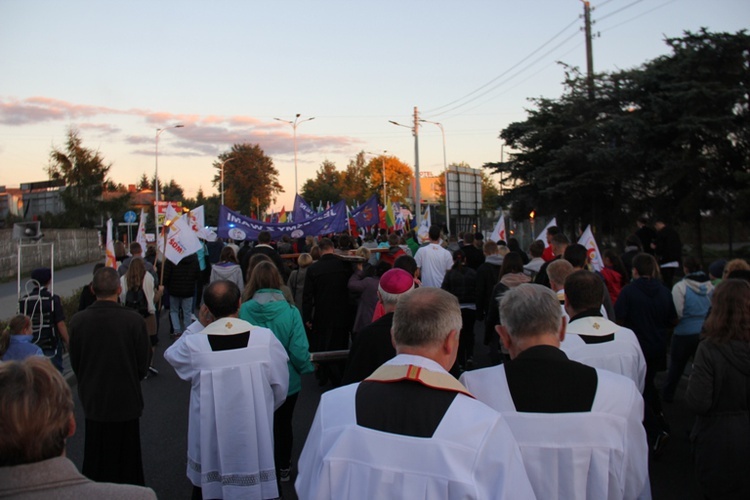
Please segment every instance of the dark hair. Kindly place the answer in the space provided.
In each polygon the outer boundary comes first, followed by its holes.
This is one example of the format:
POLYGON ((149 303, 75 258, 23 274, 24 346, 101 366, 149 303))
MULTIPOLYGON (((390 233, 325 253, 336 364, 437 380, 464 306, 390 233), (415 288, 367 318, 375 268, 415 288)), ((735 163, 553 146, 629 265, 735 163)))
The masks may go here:
POLYGON ((267 288, 280 290, 283 284, 283 280, 277 268, 271 260, 258 263, 253 270, 242 294, 243 301, 250 300, 258 290, 267 288))
POLYGON ((655 259, 652 255, 645 253, 640 253, 633 257, 632 265, 640 277, 659 278, 658 267, 655 259))
POLYGON ((471 244, 473 243, 475 238, 473 233, 468 232, 464 235, 463 240, 464 244, 467 245, 471 244))
POLYGON ((203 301, 213 316, 217 319, 233 315, 239 310, 240 292, 238 287, 234 282, 227 280, 218 280, 209 284, 205 289, 203 295, 203 301))
POLYGON ((266 231, 260 231, 258 235, 258 242, 261 244, 269 244, 271 241, 271 236, 270 232, 266 231))
POLYGON ((259 253, 251 256, 248 262, 247 270, 246 271, 245 282, 247 283, 251 280, 251 275, 254 269, 259 263, 268 261, 269 262, 273 262, 271 258, 264 254, 259 253))
POLYGON ((556 226, 551 226, 547 228, 547 234, 551 236, 554 236, 560 233, 560 229, 556 226))
POLYGON ((101 262, 97 262, 94 267, 93 270, 92 275, 94 274, 100 269, 106 266, 105 265, 105 264, 101 262))
POLYGON ((231 262, 237 264, 237 260, 235 252, 233 248, 229 246, 225 246, 222 250, 220 256, 220 262, 231 262))
POLYGON ((601 278, 595 273, 583 270, 572 272, 565 280, 564 285, 565 294, 567 298, 566 302, 572 310, 579 312, 584 310, 593 309, 599 309, 601 305, 603 296, 603 284, 601 278))
POLYGON ((563 256, 564 259, 571 263, 572 266, 576 268, 583 268, 585 265, 587 260, 588 254, 586 248, 582 245, 577 243, 568 246, 565 250, 563 256))
POLYGON ((636 234, 632 234, 627 237, 625 242, 626 246, 636 246, 640 252, 643 250, 643 245, 641 240, 636 234))
POLYGON ((322 238, 318 244, 318 248, 319 247, 321 252, 329 250, 334 249, 334 245, 331 239, 327 238, 322 238))
POLYGON ((533 258, 538 258, 542 256, 545 248, 544 242, 540 240, 536 240, 530 244, 529 248, 529 252, 533 258))
POLYGON ((718 343, 723 343, 732 340, 738 340, 750 343, 750 284, 746 281, 739 279, 726 279, 714 288, 711 311, 705 321, 704 326, 704 333, 707 338, 718 343))
POLYGON ((440 238, 441 231, 440 226, 434 225, 433 225, 429 227, 428 234, 430 240, 434 241, 438 241, 440 238))
POLYGON ((499 279, 501 279, 504 275, 512 273, 521 273, 524 271, 523 266, 523 261, 521 255, 516 252, 509 252, 504 256, 502 265, 499 274, 499 279))
POLYGON ((101 298, 111 297, 117 294, 120 284, 120 278, 117 271, 111 267, 104 267, 95 272, 93 277, 92 286, 95 295, 98 299, 101 298))
POLYGON ((692 256, 686 256, 683 261, 683 266, 689 275, 690 274, 695 273, 700 271, 702 267, 700 261, 696 257, 692 256))
POLYGON ((507 241, 507 247, 508 247, 510 251, 519 253, 519 255, 522 251, 519 242, 517 238, 509 238, 507 241))
POLYGON ((348 250, 353 249, 353 242, 352 238, 348 235, 347 234, 343 234, 339 236, 338 241, 338 248, 341 250, 348 250))
POLYGON ((570 245, 570 240, 564 233, 560 232, 555 234, 554 234, 551 240, 551 245, 570 245))
POLYGON ((138 254, 140 254, 143 250, 139 242, 132 242, 129 247, 129 252, 130 250, 131 255, 138 254))
POLYGON ((606 249, 603 254, 603 258, 608 259, 612 265, 612 269, 617 272, 620 276, 620 285, 624 287, 628 282, 628 273, 622 260, 618 253, 613 249, 606 249))
POLYGON ((413 276, 414 276, 418 268, 416 261, 412 256, 406 255, 401 255, 394 261, 393 268, 399 268, 404 270, 408 272, 413 276))
POLYGON ((461 250, 456 250, 453 254, 453 261, 454 263, 452 269, 456 269, 460 270, 464 266, 466 261, 466 257, 465 253, 461 250))

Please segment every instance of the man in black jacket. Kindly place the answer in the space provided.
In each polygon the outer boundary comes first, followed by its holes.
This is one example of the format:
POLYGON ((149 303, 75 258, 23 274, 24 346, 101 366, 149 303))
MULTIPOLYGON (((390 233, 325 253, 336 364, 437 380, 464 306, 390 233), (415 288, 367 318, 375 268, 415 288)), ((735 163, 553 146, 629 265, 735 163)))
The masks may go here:
POLYGON ((144 319, 140 314, 119 304, 120 280, 116 270, 106 266, 95 273, 92 284, 97 301, 85 310, 75 314, 70 321, 70 361, 77 378, 79 396, 85 413, 85 434, 83 474, 94 481, 144 485, 140 440, 139 421, 144 406, 140 383, 147 373, 151 354, 151 347, 144 319))
MULTIPOLYGON (((352 273, 352 265, 335 255, 333 241, 324 237, 319 244, 321 255, 320 259, 309 267, 306 273, 303 295, 303 318, 310 333, 310 351, 315 352, 347 349, 349 345, 349 335, 354 319, 353 309, 349 302, 348 280, 352 273)), ((336 386, 340 380, 343 370, 343 364, 329 363, 328 369, 318 370, 323 384, 329 376, 336 386)))
POLYGON ((175 264, 166 259, 164 273, 164 284, 169 294, 170 318, 173 330, 173 337, 179 337, 182 333, 192 322, 192 315, 195 307, 194 300, 197 284, 200 277, 200 267, 196 253, 182 258, 179 263, 175 264))
POLYGON ((250 281, 247 275, 247 271, 250 259, 257 254, 262 254, 268 256, 274 263, 281 274, 285 283, 290 273, 289 267, 285 265, 279 254, 271 245, 272 240, 271 235, 268 231, 261 231, 258 235, 258 243, 248 252, 244 254, 240 263, 245 281, 246 282, 250 281))

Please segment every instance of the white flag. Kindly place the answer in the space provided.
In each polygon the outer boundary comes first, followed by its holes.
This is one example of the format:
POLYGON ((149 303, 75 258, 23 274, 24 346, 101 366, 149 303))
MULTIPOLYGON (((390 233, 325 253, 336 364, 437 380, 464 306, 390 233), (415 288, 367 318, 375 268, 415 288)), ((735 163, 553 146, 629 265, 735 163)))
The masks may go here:
MULTIPOLYGON (((196 234, 191 228, 186 217, 179 217, 170 225, 166 240, 166 249, 160 248, 163 252, 166 258, 177 265, 184 257, 195 253, 203 247, 196 234)), ((162 239, 158 246, 163 247, 162 239)))
POLYGON ((536 239, 542 241, 547 247, 547 232, 548 228, 552 227, 557 225, 556 221, 556 217, 555 217, 546 225, 542 231, 538 236, 536 239))
POLYGON ((174 207, 170 201, 167 206, 165 210, 165 217, 164 221, 173 221, 178 217, 182 214, 181 213, 177 211, 174 207))
POLYGON ((197 235, 200 238, 207 241, 216 241, 217 237, 216 233, 212 230, 205 226, 204 206, 202 205, 190 211, 188 215, 190 226, 197 235))
POLYGON ((591 226, 589 225, 582 234, 578 242, 586 248, 588 259, 595 271, 599 271, 604 267, 602 257, 600 253, 595 239, 591 230, 591 226))
POLYGON ((140 244, 144 255, 147 249, 146 230, 147 215, 143 208, 141 210, 140 219, 136 237, 136 242, 140 244))
POLYGON ((501 211, 499 219, 494 229, 492 234, 488 239, 492 241, 497 242, 501 240, 507 242, 504 214, 501 211))
POLYGON ((418 230, 418 238, 421 243, 425 243, 429 242, 429 228, 431 225, 431 217, 430 206, 428 205, 423 216, 420 226, 418 230))
POLYGON ((105 248, 105 266, 110 267, 117 269, 117 265, 115 251, 114 249, 113 232, 112 230, 113 224, 111 217, 107 222, 107 230, 105 248))

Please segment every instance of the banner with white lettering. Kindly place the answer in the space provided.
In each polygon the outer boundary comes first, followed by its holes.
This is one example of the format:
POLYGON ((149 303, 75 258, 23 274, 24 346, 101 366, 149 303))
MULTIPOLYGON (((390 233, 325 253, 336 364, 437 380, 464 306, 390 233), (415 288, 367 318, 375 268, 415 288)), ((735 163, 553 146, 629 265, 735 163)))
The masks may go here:
POLYGON ((181 216, 174 219, 174 222, 169 226, 166 241, 166 248, 163 248, 162 238, 160 238, 159 246, 165 257, 175 264, 177 264, 185 257, 195 253, 202 248, 202 244, 195 233, 190 226, 189 222, 185 216, 181 216))
POLYGON ((330 208, 312 217, 298 222, 278 224, 268 223, 244 216, 229 209, 225 205, 220 206, 218 226, 218 235, 222 238, 230 238, 236 241, 255 240, 261 231, 268 231, 273 239, 278 239, 285 235, 295 238, 310 236, 317 236, 346 231, 347 227, 347 219, 345 201, 341 201, 330 208))
POLYGON ((299 194, 295 194, 295 199, 292 214, 292 220, 295 222, 300 222, 311 217, 315 216, 318 212, 309 205, 299 194))

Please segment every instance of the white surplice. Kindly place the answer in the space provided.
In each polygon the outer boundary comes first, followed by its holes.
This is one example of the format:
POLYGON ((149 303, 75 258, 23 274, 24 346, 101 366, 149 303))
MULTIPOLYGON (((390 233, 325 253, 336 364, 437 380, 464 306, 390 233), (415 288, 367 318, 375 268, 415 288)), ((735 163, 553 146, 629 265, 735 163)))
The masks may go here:
POLYGON ((222 318, 209 325, 199 333, 180 337, 163 355, 173 367, 181 378, 192 382, 189 419, 187 475, 193 484, 202 488, 203 498, 274 498, 279 496, 275 474, 273 432, 273 413, 285 400, 288 387, 287 355, 283 347, 270 330, 252 325, 238 318, 222 318), (213 352, 207 335, 231 335, 250 331, 248 347, 213 352))
POLYGON ((634 383, 626 377, 596 368, 598 380, 596 393, 591 412, 557 413, 517 412, 508 385, 503 364, 498 366, 466 372, 459 379, 476 397, 501 413, 509 425, 520 447, 526 469, 537 497, 544 500, 563 499, 613 500, 618 499, 651 499, 648 471, 648 447, 643 424, 643 400, 634 383))
MULTIPOLYGON (((352 384, 323 394, 299 462, 299 473, 295 486, 299 499, 378 499, 407 498, 411 500, 426 499, 518 499, 535 498, 524 469, 521 455, 510 430, 498 413, 473 398, 458 393, 432 436, 428 438, 393 434, 358 426, 356 420, 355 397, 359 384, 352 384)), ((399 355, 385 364, 392 365, 415 365, 431 371, 448 373, 435 362, 419 356, 399 355)))
POLYGON ((641 394, 645 386, 646 362, 637 338, 632 330, 622 327, 602 317, 583 317, 568 323, 565 339, 561 342, 560 349, 565 352, 569 359, 597 368, 603 369, 626 376, 634 381, 641 394), (586 343, 580 336, 603 337, 614 333, 614 340, 598 343, 586 343))

